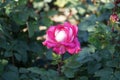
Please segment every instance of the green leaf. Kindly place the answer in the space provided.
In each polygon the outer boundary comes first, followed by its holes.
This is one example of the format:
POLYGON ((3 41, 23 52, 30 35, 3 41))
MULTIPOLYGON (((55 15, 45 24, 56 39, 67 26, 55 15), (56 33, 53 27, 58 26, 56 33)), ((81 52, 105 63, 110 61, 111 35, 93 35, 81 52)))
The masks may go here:
POLYGON ((13 56, 12 52, 8 51, 7 50, 4 54, 4 57, 9 57, 13 56))
POLYGON ((18 3, 21 5, 23 5, 27 3, 27 0, 18 0, 18 3))
POLYGON ((0 74, 1 76, 4 71, 4 67, 7 65, 8 61, 4 59, 1 60, 0 58, 0 74))
POLYGON ((47 59, 52 60, 53 58, 53 54, 52 56, 53 52, 50 48, 46 53, 46 55, 47 59))
POLYGON ((22 57, 20 54, 16 53, 14 54, 16 59, 19 61, 21 61, 22 57))
POLYGON ((120 71, 117 71, 114 73, 116 78, 119 80, 120 80, 120 71))
POLYGON ((44 2, 42 1, 38 2, 34 2, 33 4, 33 7, 38 9, 41 10, 44 6, 44 2))
POLYGON ((28 16, 27 11, 22 11, 24 12, 16 12, 15 14, 15 11, 12 15, 11 13, 13 19, 17 24, 21 25, 25 24, 28 18, 28 16))
POLYGON ((92 54, 92 56, 95 60, 99 62, 100 60, 101 62, 102 58, 98 53, 99 52, 96 52, 92 54))
POLYGON ((52 0, 44 0, 44 2, 50 3, 52 0))
POLYGON ((78 57, 77 60, 77 61, 81 63, 85 63, 94 59, 92 58, 90 52, 90 48, 86 47, 87 48, 83 48, 81 52, 80 52, 78 57))
POLYGON ((26 51, 22 51, 21 54, 22 57, 21 61, 25 63, 26 63, 28 59, 28 55, 26 51))
POLYGON ((97 9, 97 7, 93 5, 88 5, 88 10, 92 11, 96 11, 97 9))
POLYGON ((12 65, 8 65, 7 68, 8 70, 13 72, 18 73, 18 68, 16 66, 12 65))
POLYGON ((74 61, 72 62, 70 62, 67 66, 72 69, 80 68, 79 67, 83 64, 80 64, 80 63, 76 61, 77 62, 74 61))
POLYGON ((111 9, 112 9, 116 6, 112 3, 106 3, 104 7, 104 8, 111 9))
POLYGON ((95 31, 96 20, 96 16, 94 15, 92 15, 88 17, 83 21, 79 24, 79 30, 91 32, 91 31, 95 31))
POLYGON ((84 76, 82 76, 82 78, 81 76, 79 80, 88 80, 88 77, 84 76))
POLYGON ((82 7, 76 7, 79 14, 80 13, 82 16, 86 11, 86 9, 82 7))
POLYGON ((64 62, 66 62, 64 66, 71 69, 76 69, 80 67, 81 66, 83 65, 77 61, 76 58, 78 58, 78 55, 74 55, 69 58, 65 60, 67 61, 64 62))
POLYGON ((32 42, 28 45, 30 50, 31 51, 37 53, 39 53, 39 55, 41 51, 42 53, 42 47, 36 42, 32 42))
POLYGON ((1 60, 0 58, 0 63, 5 66, 7 63, 8 65, 8 60, 4 59, 1 60))
POLYGON ((19 71, 19 73, 28 73, 29 71, 25 68, 20 68, 19 71))
POLYGON ((84 41, 82 42, 87 42, 88 40, 88 32, 86 31, 79 31, 78 34, 79 38, 81 42, 84 41))
POLYGON ((37 67, 32 67, 27 69, 33 73, 40 74, 42 74, 42 71, 37 67))
POLYGON ((28 21, 30 22, 27 22, 28 31, 29 37, 32 37, 33 36, 35 31, 38 30, 38 26, 39 27, 37 23, 38 22, 32 21, 28 21))
POLYGON ((13 41, 14 46, 13 46, 13 50, 17 52, 17 54, 15 53, 15 57, 16 59, 20 60, 20 58, 21 58, 21 60, 22 62, 26 63, 28 59, 27 51, 29 50, 29 47, 28 46, 27 43, 24 42, 24 41, 13 41), (19 45, 18 45, 19 44, 19 45), (21 56, 21 57, 20 57, 21 56))
POLYGON ((47 12, 48 16, 55 16, 53 15, 58 14, 58 11, 54 10, 50 10, 49 12, 48 10, 48 14, 47 12))
POLYGON ((5 80, 19 80, 19 76, 18 73, 9 71, 10 72, 7 72, 3 73, 2 78, 5 80))
POLYGON ((67 4, 68 0, 57 0, 55 1, 57 2, 53 3, 59 7, 63 7, 67 4))
POLYGON ((3 33, 3 29, 1 23, 0 25, 0 31, 2 31, 3 33))
POLYGON ((87 67, 88 73, 92 74, 97 71, 101 68, 101 64, 94 61, 93 62, 89 62, 87 67))
POLYGON ((118 60, 109 60, 111 61, 107 61, 106 64, 108 67, 117 67, 119 64, 118 60))
POLYGON ((65 69, 64 73, 67 78, 73 78, 75 73, 74 70, 68 68, 66 69, 65 69))
POLYGON ((51 80, 53 79, 54 80, 58 78, 59 76, 58 72, 54 70, 50 69, 47 71, 46 71, 48 78, 51 78, 51 80))
POLYGON ((111 54, 113 54, 115 51, 115 45, 110 46, 112 45, 108 46, 108 48, 111 54))
MULTIPOLYGON (((41 20, 42 25, 49 27, 49 25, 50 27, 53 23, 54 22, 47 17, 46 16, 48 15, 44 16, 43 17, 41 20)), ((44 14, 46 14, 45 12, 44 14)))
POLYGON ((112 78, 112 74, 113 72, 112 68, 105 68, 100 70, 96 72, 95 71, 95 76, 98 77, 102 78, 100 79, 103 80, 110 80, 112 78))

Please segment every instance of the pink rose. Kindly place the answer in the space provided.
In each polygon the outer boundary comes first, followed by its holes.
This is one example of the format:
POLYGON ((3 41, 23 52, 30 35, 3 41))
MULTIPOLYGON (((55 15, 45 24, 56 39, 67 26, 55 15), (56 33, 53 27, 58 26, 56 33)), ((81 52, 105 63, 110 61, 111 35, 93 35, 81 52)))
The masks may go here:
POLYGON ((71 54, 76 54, 81 50, 79 41, 78 40, 77 35, 78 31, 78 27, 75 25, 70 24, 69 22, 65 22, 64 24, 60 24, 55 26, 50 26, 46 33, 46 39, 43 43, 43 45, 47 46, 47 48, 52 48, 55 53, 58 54, 64 54, 66 51, 70 53, 71 54))
POLYGON ((117 22, 118 22, 119 18, 117 14, 112 14, 110 17, 110 21, 114 23, 117 22))

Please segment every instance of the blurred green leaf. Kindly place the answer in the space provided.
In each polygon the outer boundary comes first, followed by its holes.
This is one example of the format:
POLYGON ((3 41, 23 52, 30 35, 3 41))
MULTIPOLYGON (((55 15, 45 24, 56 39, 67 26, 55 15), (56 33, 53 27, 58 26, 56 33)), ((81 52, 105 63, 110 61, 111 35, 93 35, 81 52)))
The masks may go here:
POLYGON ((105 78, 106 79, 110 79, 111 76, 113 72, 112 68, 105 68, 100 70, 96 72, 95 71, 95 76, 98 77, 105 78))
POLYGON ((119 80, 120 78, 120 71, 116 71, 115 73, 115 77, 119 80))
POLYGON ((27 70, 37 74, 42 74, 42 71, 37 67, 36 67, 27 68, 29 69, 27 70))
POLYGON ((112 3, 106 3, 104 7, 108 9, 112 9, 116 6, 112 3))
POLYGON ((79 37, 81 42, 84 41, 82 42, 87 42, 88 40, 88 36, 89 36, 87 31, 79 31, 78 34, 79 37))
POLYGON ((38 9, 41 10, 44 6, 44 2, 42 1, 38 2, 34 2, 33 4, 33 7, 38 9))
POLYGON ((91 75, 92 74, 101 68, 101 64, 94 61, 93 62, 89 62, 88 64, 88 68, 87 66, 88 69, 88 71, 91 75))
POLYGON ((85 63, 94 59, 92 58, 90 53, 90 49, 86 47, 87 48, 83 48, 79 55, 77 59, 77 61, 81 63, 85 63))
POLYGON ((87 10, 82 7, 77 7, 78 13, 80 13, 82 15, 86 12, 86 11, 87 10))
POLYGON ((57 0, 55 1, 57 2, 53 3, 59 7, 64 7, 67 3, 69 0, 57 0))
POLYGON ((52 0, 44 0, 44 2, 46 2, 50 3, 52 0))
POLYGON ((16 53, 14 55, 17 60, 20 61, 21 61, 22 57, 20 54, 16 53))
POLYGON ((22 5, 27 4, 27 0, 18 0, 19 5, 22 5))
POLYGON ((65 69, 64 73, 67 78, 73 78, 75 73, 74 74, 74 70, 70 69, 65 69))
POLYGON ((94 15, 92 15, 90 16, 83 21, 79 24, 79 29, 83 31, 90 31, 88 32, 92 31, 95 31, 96 20, 96 16, 94 15))
POLYGON ((5 57, 9 57, 13 56, 13 53, 9 51, 6 51, 4 54, 5 57))
POLYGON ((14 72, 12 72, 8 71, 10 72, 5 72, 2 76, 3 79, 6 80, 19 80, 19 76, 18 73, 14 72))
POLYGON ((28 14, 25 10, 24 12, 17 12, 12 14, 12 17, 14 21, 18 24, 22 25, 25 24, 28 18, 28 14))
POLYGON ((47 59, 52 60, 53 58, 53 52, 50 48, 46 53, 46 55, 47 59))
POLYGON ((21 73, 28 73, 29 71, 25 68, 20 68, 19 71, 21 73))
POLYGON ((26 23, 28 28, 29 37, 32 37, 33 36, 35 31, 38 30, 38 26, 39 27, 37 23, 38 22, 32 21, 34 22, 28 22, 26 23))
POLYGON ((83 76, 79 78, 81 79, 79 80, 87 80, 89 79, 85 76, 83 76))

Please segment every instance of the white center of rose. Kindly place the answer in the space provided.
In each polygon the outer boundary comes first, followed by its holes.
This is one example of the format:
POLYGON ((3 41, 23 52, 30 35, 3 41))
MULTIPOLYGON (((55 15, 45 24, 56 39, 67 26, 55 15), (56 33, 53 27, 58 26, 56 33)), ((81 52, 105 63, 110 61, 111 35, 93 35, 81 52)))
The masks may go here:
POLYGON ((64 30, 60 30, 62 31, 56 31, 55 33, 55 37, 56 41, 60 42, 64 40, 66 37, 67 36, 64 30))

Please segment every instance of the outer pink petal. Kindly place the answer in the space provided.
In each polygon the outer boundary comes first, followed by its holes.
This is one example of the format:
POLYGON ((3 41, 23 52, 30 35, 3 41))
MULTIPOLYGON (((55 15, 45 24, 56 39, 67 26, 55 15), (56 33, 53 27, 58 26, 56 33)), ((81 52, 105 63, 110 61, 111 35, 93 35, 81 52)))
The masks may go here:
POLYGON ((47 48, 52 48, 58 45, 56 44, 58 43, 54 43, 46 40, 46 41, 43 42, 43 45, 47 46, 47 48))
POLYGON ((81 50, 80 45, 80 44, 77 38, 75 38, 73 44, 76 46, 74 47, 68 46, 66 47, 67 51, 71 54, 76 54, 81 50))
POLYGON ((78 27, 75 25, 70 24, 72 23, 66 22, 65 21, 64 26, 71 28, 72 28, 72 29, 74 32, 73 31, 74 35, 75 36, 76 36, 78 31, 78 27))
POLYGON ((51 26, 51 28, 50 26, 46 32, 46 39, 43 43, 43 45, 47 46, 47 48, 51 48, 56 46, 56 43, 54 38, 54 34, 55 26, 51 26))
POLYGON ((60 43, 66 47, 69 47, 74 48, 76 46, 74 42, 69 42, 71 43, 62 42, 64 43, 60 43))
POLYGON ((62 46, 56 47, 54 47, 53 50, 56 54, 64 54, 66 51, 65 47, 61 45, 62 46))
POLYGON ((51 26, 51 28, 50 26, 46 33, 47 35, 46 36, 46 40, 53 41, 54 43, 55 39, 53 38, 55 38, 54 34, 55 30, 55 26, 51 26))

